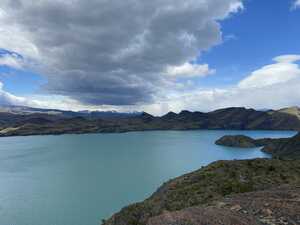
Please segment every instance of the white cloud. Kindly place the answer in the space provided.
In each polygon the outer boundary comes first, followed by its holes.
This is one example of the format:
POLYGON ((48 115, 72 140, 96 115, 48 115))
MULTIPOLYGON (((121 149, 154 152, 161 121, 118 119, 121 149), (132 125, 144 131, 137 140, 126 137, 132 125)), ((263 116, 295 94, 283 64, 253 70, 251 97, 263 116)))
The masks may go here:
POLYGON ((296 62, 300 60, 300 55, 284 55, 276 57, 273 60, 279 63, 292 63, 296 62))
MULTIPOLYGON (((39 66, 36 71, 43 74, 49 79, 45 88, 51 94, 67 96, 88 105, 130 105, 151 102, 157 93, 157 89, 163 87, 167 77, 163 75, 167 66, 170 65, 179 67, 186 62, 192 61, 204 51, 222 42, 221 21, 243 8, 242 0, 142 0, 138 1, 132 0, 123 1, 119 0, 101 1, 97 0, 44 0, 40 1, 28 0, 1 0, 0 23, 0 47, 20 54, 25 57, 26 61, 35 61, 39 66)), ((203 73, 203 65, 197 72, 203 73)))
POLYGON ((300 0, 295 0, 293 4, 292 8, 295 9, 300 7, 300 0))
POLYGON ((215 70, 209 68, 208 64, 197 64, 185 63, 185 64, 178 66, 168 66, 166 70, 166 74, 169 76, 177 78, 181 78, 179 77, 185 78, 204 77, 211 74, 215 73, 215 70))
POLYGON ((4 83, 0 82, 0 105, 26 105, 24 106, 30 105, 34 105, 34 102, 22 97, 19 97, 7 92, 3 89, 3 84, 4 83))
POLYGON ((27 32, 21 29, 21 27, 14 23, 14 22, 3 8, 5 3, 5 1, 1 2, 0 15, 0 48, 9 50, 10 51, 19 53, 29 58, 33 58, 37 60, 39 58, 38 49, 30 39, 30 37, 29 32, 27 32))
MULTIPOLYGON (((93 110, 100 109, 92 106, 86 106, 82 105, 78 102, 67 97, 59 96, 39 95, 35 95, 24 97, 17 96, 6 91, 5 92, 4 86, 2 82, 0 82, 0 106, 25 106, 41 108, 56 109, 70 110, 74 110, 95 109, 93 110)), ((105 107, 102 108, 105 109, 105 107)))
POLYGON ((246 107, 260 109, 264 108, 277 109, 296 105, 300 105, 300 66, 294 62, 300 59, 298 55, 284 55, 272 59, 277 63, 265 66, 251 73, 249 76, 239 83, 231 87, 225 88, 214 88, 206 89, 192 88, 183 92, 179 90, 170 92, 170 91, 161 93, 160 98, 156 100, 156 104, 144 106, 144 109, 156 115, 161 115, 169 111, 179 112, 184 109, 195 111, 208 111, 228 107, 246 107))
POLYGON ((3 90, 1 82, 0 85, 0 104, 5 104, 24 105, 37 107, 79 110, 85 109, 96 110, 141 111, 146 111, 155 115, 161 115, 169 111, 173 111, 178 112, 184 109, 195 111, 209 111, 214 109, 234 106, 238 107, 242 106, 260 109, 263 108, 271 108, 276 109, 289 106, 300 105, 300 68, 295 62, 297 56, 284 55, 279 57, 274 58, 275 64, 265 66, 251 73, 244 81, 248 80, 248 85, 240 87, 240 83, 228 88, 216 88, 202 89, 192 85, 188 85, 188 87, 183 87, 184 91, 180 88, 174 88, 174 83, 171 82, 166 84, 165 88, 159 89, 159 95, 156 95, 155 100, 153 104, 141 104, 137 106, 111 106, 107 105, 99 106, 82 104, 78 101, 65 96, 43 96, 39 95, 35 96, 29 96, 26 98, 18 97, 3 90), (294 73, 293 77, 283 79, 278 75, 288 71, 294 73), (248 78, 255 76, 256 78, 249 81, 248 78), (262 85, 256 82, 266 82, 262 85), (275 83, 274 77, 279 79, 275 83))
POLYGON ((156 115, 161 115, 169 111, 180 112, 181 110, 200 111, 209 111, 221 108, 232 107, 246 107, 250 108, 263 109, 267 108, 272 109, 277 109, 296 105, 300 106, 300 79, 298 78, 286 83, 273 85, 263 88, 252 89, 228 88, 220 89, 216 88, 214 89, 194 90, 183 94, 179 93, 175 95, 162 99, 155 104, 142 107, 141 109, 156 115))
POLYGON ((244 10, 244 6, 242 2, 236 2, 232 3, 230 7, 230 11, 233 13, 236 13, 240 11, 244 10))
POLYGON ((276 63, 269 65, 267 65, 253 72, 246 78, 239 83, 237 87, 244 88, 256 88, 263 87, 286 82, 300 76, 300 70, 299 66, 296 61, 300 60, 300 55, 283 55, 273 59, 276 63))
POLYGON ((21 58, 17 55, 13 53, 11 54, 6 54, 1 56, 0 54, 0 66, 6 66, 11 67, 17 69, 22 69, 24 65, 24 62, 22 58, 21 58))

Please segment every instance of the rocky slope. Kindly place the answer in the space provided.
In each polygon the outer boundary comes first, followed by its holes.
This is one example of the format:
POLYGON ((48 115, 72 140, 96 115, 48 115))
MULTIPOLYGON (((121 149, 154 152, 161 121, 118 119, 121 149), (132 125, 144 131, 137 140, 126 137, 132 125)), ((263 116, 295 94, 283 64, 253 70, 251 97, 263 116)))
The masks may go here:
POLYGON ((293 137, 284 139, 272 139, 266 144, 262 150, 263 151, 272 154, 273 158, 292 159, 300 159, 300 133, 299 133, 293 137))
POLYGON ((175 225, 190 224, 205 225, 210 224, 215 225, 245 225, 280 224, 295 225, 300 224, 300 188, 293 188, 285 186, 285 187, 271 189, 263 191, 252 192, 228 196, 228 197, 210 204, 209 206, 195 207, 188 208, 180 211, 170 212, 166 212, 159 216, 150 219, 147 223, 149 225, 175 225))
MULTIPOLYGON (((171 112, 161 117, 156 117, 146 113, 120 116, 99 116, 101 115, 93 116, 90 112, 87 117, 77 113, 67 112, 61 113, 54 111, 56 113, 40 113, 20 114, 5 112, 0 112, 0 136, 29 135, 54 134, 75 133, 120 132, 154 130, 180 130, 203 129, 228 129, 251 130, 300 130, 300 119, 298 115, 298 108, 280 110, 278 111, 257 111, 253 109, 239 108, 226 108, 207 113, 183 111, 178 114, 171 112)), ((31 111, 35 112, 32 108, 31 111)))
POLYGON ((273 139, 269 138, 259 139, 253 139, 249 137, 241 135, 236 135, 232 136, 228 135, 224 136, 215 142, 217 145, 221 145, 231 147, 238 147, 245 148, 262 147, 263 145, 262 151, 271 154, 274 158, 291 159, 300 159, 300 132, 294 136, 290 138, 285 138, 273 139))
MULTIPOLYGON (((131 205, 126 207, 106 221, 104 221, 104 225, 142 225, 147 224, 151 225, 168 224, 180 225, 185 224, 207 224, 206 221, 210 221, 210 224, 264 224, 262 219, 255 210, 270 209, 265 213, 274 215, 274 220, 287 219, 298 221, 299 219, 300 211, 299 207, 293 207, 298 203, 299 190, 294 188, 300 185, 300 161, 285 161, 273 159, 256 159, 252 160, 226 161, 219 161, 192 173, 184 175, 168 182, 161 187, 149 198, 143 202, 131 205), (282 191, 282 195, 278 195, 270 190, 283 185, 287 185, 290 192, 282 191), (298 200, 285 207, 284 204, 290 203, 289 199, 298 200), (279 204, 283 204, 284 207, 275 211, 279 204), (232 197, 232 194, 248 193, 249 194, 239 195, 232 197), (257 199, 257 207, 254 205, 255 195, 257 199), (273 204, 269 208, 261 204, 265 204, 273 204), (257 191, 265 191, 269 195, 257 191), (277 200, 272 197, 277 195, 277 200), (243 213, 244 209, 247 213, 243 213)), ((272 224, 284 224, 278 222, 272 224)))

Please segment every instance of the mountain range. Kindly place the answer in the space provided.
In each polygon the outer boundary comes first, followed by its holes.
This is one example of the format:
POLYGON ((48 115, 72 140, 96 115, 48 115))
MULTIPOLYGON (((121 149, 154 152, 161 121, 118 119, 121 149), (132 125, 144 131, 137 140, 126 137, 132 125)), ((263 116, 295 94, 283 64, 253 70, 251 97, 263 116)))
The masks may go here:
POLYGON ((300 131, 300 109, 297 107, 293 107, 276 110, 272 110, 262 111, 240 107, 234 107, 221 109, 206 113, 202 112, 192 112, 185 110, 178 113, 170 112, 160 117, 154 116, 145 112, 121 113, 113 111, 108 112, 92 111, 83 111, 79 112, 56 110, 41 109, 18 106, 11 106, 0 108, 0 136, 34 135, 57 134, 62 134, 69 133, 73 134, 86 133, 98 133, 121 132, 137 131, 158 130, 185 130, 202 129, 245 130, 291 130, 300 131))

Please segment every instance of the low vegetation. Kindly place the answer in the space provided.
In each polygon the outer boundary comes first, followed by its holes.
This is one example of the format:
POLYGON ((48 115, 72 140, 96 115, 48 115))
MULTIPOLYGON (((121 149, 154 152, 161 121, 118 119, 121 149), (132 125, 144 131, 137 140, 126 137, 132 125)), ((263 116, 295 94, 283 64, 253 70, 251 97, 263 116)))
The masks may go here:
POLYGON ((131 205, 125 208, 103 223, 106 225, 145 225, 151 217, 157 216, 167 211, 172 212, 196 206, 202 206, 213 202, 219 200, 228 195, 253 191, 264 190, 282 185, 286 185, 295 186, 300 185, 300 161, 286 161, 274 159, 256 159, 252 160, 226 161, 219 161, 192 173, 177 178, 168 182, 161 187, 148 199, 143 202, 131 205))

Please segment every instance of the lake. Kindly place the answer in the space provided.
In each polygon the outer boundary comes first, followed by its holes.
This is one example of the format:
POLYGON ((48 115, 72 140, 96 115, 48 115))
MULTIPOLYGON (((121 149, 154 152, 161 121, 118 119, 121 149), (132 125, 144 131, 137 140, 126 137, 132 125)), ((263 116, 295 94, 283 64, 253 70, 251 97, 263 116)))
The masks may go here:
POLYGON ((222 159, 242 159, 262 157, 269 157, 258 149, 235 149, 214 145, 215 140, 226 134, 244 134, 255 138, 262 137, 290 137, 296 132, 274 131, 167 131, 137 132, 117 134, 101 134, 46 136, 18 137, 0 138, 0 225, 98 225, 101 221, 130 203, 143 200, 156 190, 162 183, 172 178, 197 169, 211 162, 222 159))

